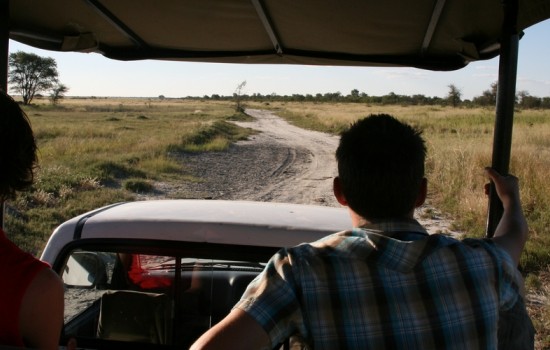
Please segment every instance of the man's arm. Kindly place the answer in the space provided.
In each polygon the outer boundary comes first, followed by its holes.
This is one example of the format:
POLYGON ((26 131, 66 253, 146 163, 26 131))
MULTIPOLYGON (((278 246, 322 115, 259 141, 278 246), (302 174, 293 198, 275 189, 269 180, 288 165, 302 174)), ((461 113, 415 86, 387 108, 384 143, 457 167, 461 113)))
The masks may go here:
POLYGON ((486 168, 486 174, 494 184, 498 196, 502 202, 504 210, 503 215, 496 229, 493 237, 493 241, 507 251, 512 258, 515 264, 518 265, 528 234, 528 228, 526 220, 524 216, 520 199, 518 179, 513 175, 503 176, 491 168, 486 168))
POLYGON ((250 316, 245 312, 239 309, 233 309, 230 314, 200 337, 191 347, 190 350, 209 349, 240 349, 245 350, 269 349, 269 340, 268 335, 262 327, 250 316))

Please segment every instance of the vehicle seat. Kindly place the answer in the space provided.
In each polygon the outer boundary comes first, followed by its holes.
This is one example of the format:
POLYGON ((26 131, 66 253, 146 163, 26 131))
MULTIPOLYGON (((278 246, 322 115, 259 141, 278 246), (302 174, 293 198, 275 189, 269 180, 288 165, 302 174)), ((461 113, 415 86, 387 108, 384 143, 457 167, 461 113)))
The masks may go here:
MULTIPOLYGON (((212 298, 210 301, 211 306, 212 323, 214 324, 218 322, 226 316, 240 299, 249 283, 256 277, 256 274, 244 273, 236 273, 234 276, 212 280, 213 286, 213 290, 208 292, 209 293, 213 293, 212 298)), ((210 294, 207 296, 210 300, 210 294)))
POLYGON ((139 342, 157 344, 166 344, 169 338, 169 333, 171 329, 171 321, 170 300, 166 294, 147 293, 132 291, 111 291, 104 294, 101 298, 100 312, 98 325, 97 336, 101 339, 135 342, 139 342))

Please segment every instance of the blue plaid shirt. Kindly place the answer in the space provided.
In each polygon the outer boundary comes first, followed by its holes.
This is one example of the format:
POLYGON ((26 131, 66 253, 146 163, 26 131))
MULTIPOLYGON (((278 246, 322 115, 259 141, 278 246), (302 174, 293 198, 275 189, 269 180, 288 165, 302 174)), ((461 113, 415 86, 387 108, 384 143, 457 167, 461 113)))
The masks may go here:
POLYGON ((520 297, 519 288, 522 280, 509 255, 489 240, 479 239, 458 240, 442 235, 430 235, 414 220, 397 222, 385 222, 330 235, 316 242, 280 250, 270 261, 263 272, 250 284, 236 308, 242 309, 255 319, 267 332, 273 346, 292 335, 298 336, 310 348, 323 349, 497 349, 498 311, 510 309, 520 297))

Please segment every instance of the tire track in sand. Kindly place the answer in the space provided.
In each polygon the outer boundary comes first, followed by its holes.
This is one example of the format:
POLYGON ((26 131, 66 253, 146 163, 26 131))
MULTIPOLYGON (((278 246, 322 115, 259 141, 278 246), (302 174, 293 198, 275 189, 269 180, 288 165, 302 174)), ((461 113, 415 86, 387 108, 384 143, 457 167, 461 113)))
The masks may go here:
POLYGON ((253 122, 236 122, 237 125, 257 130, 262 132, 250 140, 241 142, 237 144, 260 143, 277 147, 285 147, 288 151, 288 156, 273 172, 262 189, 245 193, 241 193, 240 198, 251 200, 309 204, 317 204, 334 206, 338 205, 332 194, 332 180, 336 173, 336 163, 334 157, 334 153, 338 144, 338 137, 319 132, 302 129, 290 124, 270 111, 253 109, 247 109, 246 113, 255 118, 253 122))

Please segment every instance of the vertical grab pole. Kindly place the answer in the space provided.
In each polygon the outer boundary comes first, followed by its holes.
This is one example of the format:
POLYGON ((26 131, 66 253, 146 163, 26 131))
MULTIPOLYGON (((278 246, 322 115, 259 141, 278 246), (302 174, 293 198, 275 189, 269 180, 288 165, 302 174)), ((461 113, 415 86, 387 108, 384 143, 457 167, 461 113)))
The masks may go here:
MULTIPOLYGON (((516 83, 518 54, 519 48, 519 35, 516 27, 518 4, 518 0, 503 0, 504 16, 499 64, 499 70, 496 109, 496 115, 493 144, 492 165, 493 169, 504 175, 508 174, 509 168, 511 149, 516 83)), ((486 232, 486 237, 492 237, 501 218, 503 213, 503 209, 502 204, 497 195, 493 184, 492 183, 489 199, 489 205, 486 232)))
MULTIPOLYGON (((8 69, 9 35, 9 0, 0 0, 0 89, 7 92, 8 80, 8 69)), ((4 202, 0 199, 0 229, 4 228, 4 202)))
POLYGON ((9 41, 9 0, 0 0, 0 89, 7 92, 8 78, 8 63, 9 41))

